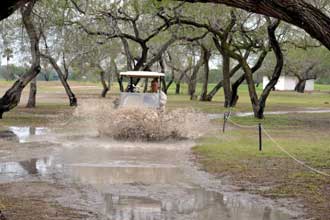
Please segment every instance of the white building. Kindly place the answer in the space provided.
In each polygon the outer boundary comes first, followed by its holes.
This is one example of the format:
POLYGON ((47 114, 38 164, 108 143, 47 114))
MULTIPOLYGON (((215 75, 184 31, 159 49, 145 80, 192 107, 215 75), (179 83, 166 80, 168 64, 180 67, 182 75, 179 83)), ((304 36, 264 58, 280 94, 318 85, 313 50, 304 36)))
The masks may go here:
MULTIPOLYGON (((278 81, 278 82, 275 86, 275 90, 282 91, 294 91, 295 87, 298 82, 298 81, 297 77, 291 76, 281 76, 278 81)), ((314 79, 306 80, 305 91, 313 91, 314 89, 314 79)), ((263 80, 263 88, 265 88, 269 81, 268 77, 264 75, 263 80)))

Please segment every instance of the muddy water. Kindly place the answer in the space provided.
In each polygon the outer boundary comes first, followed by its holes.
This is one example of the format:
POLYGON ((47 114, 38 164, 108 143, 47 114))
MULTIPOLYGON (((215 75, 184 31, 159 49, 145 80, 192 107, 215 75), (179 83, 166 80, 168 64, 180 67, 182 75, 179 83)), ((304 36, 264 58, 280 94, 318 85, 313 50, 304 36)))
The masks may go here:
POLYGON ((35 146, 38 140, 42 141, 46 140, 56 145, 56 150, 52 151, 47 157, 34 158, 22 161, 16 161, 0 163, 0 182, 6 182, 22 180, 31 178, 48 179, 54 176, 62 178, 79 185, 89 186, 95 189, 100 199, 99 210, 103 217, 99 219, 124 220, 161 220, 174 219, 207 220, 280 220, 290 219, 296 214, 280 207, 272 201, 242 193, 233 192, 230 187, 224 186, 221 180, 215 179, 202 171, 198 170, 191 161, 189 148, 193 145, 193 141, 170 141, 150 143, 140 142, 130 142, 116 141, 110 138, 91 136, 93 132, 80 134, 76 130, 74 136, 65 130, 58 133, 45 128, 35 129, 14 127, 10 128, 12 141, 21 144, 31 143, 35 146))

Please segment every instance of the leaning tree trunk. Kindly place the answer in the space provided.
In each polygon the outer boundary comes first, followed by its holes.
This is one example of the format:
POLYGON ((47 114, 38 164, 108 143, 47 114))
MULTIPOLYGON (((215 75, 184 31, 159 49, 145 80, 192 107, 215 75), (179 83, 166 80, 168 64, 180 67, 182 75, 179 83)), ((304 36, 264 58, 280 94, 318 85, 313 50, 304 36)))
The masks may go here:
POLYGON ((191 76, 189 81, 188 90, 188 95, 189 95, 191 100, 195 100, 197 97, 195 93, 196 93, 197 79, 197 75, 201 66, 204 64, 204 57, 203 59, 204 54, 201 48, 201 53, 200 58, 196 65, 194 66, 192 75, 191 76))
POLYGON ((205 101, 212 101, 212 100, 217 93, 223 86, 223 80, 219 81, 216 85, 207 95, 205 101))
POLYGON ((204 79, 203 84, 202 91, 200 99, 200 101, 206 101, 207 97, 208 88, 209 74, 209 61, 211 56, 211 52, 207 48, 203 48, 204 56, 203 55, 204 61, 204 79))
POLYGON ((60 80, 64 88, 69 99, 69 105, 72 106, 77 106, 77 100, 74 93, 72 91, 66 79, 66 78, 61 69, 57 64, 56 60, 52 57, 50 55, 42 54, 42 57, 49 60, 50 63, 53 67, 57 73, 60 80))
POLYGON ((105 72, 102 68, 100 71, 100 77, 101 83, 103 87, 102 94, 101 92, 101 97, 105 98, 107 93, 109 90, 109 85, 107 85, 105 78, 105 72))
POLYGON ((35 108, 36 106, 36 101, 37 85, 37 77, 36 77, 30 82, 30 86, 29 97, 28 102, 26 107, 29 108, 35 108))
MULTIPOLYGON (((217 93, 223 86, 223 80, 220 80, 216 85, 207 95, 206 101, 212 101, 213 98, 217 93)), ((242 67, 240 66, 242 65, 238 64, 233 68, 231 69, 230 74, 230 78, 234 76, 237 71, 242 67)))
MULTIPOLYGON (((165 77, 161 77, 161 86, 162 84, 161 88, 164 93, 167 94, 167 87, 165 77)), ((163 58, 162 55, 159 61, 159 62, 161 69, 161 73, 164 73, 164 75, 166 71, 165 68, 165 63, 163 58)))
POLYGON ((245 76, 243 75, 232 84, 232 91, 230 99, 230 107, 236 107, 236 105, 238 101, 239 98, 238 93, 238 89, 240 85, 244 82, 245 78, 245 76))
MULTIPOLYGON (((238 89, 241 84, 245 81, 245 75, 243 75, 237 79, 232 85, 232 92, 230 102, 230 107, 236 107, 239 97, 238 94, 238 89)), ((257 62, 255 64, 251 69, 252 74, 253 74, 259 70, 266 57, 268 53, 268 49, 266 47, 261 53, 258 58, 257 62)), ((233 76, 235 72, 239 69, 240 69, 240 64, 235 67, 234 68, 232 71, 236 71, 231 75, 233 76), (237 69, 237 70, 234 69, 238 68, 237 69)), ((245 59, 249 58, 247 57, 243 58, 245 59)))
POLYGON ((175 90, 175 94, 178 95, 181 93, 181 83, 184 77, 186 72, 185 72, 181 73, 181 74, 178 80, 176 81, 175 82, 176 87, 175 90))
POLYGON ((41 69, 40 64, 39 37, 34 26, 32 18, 32 11, 35 4, 36 0, 34 0, 29 2, 29 3, 26 7, 22 7, 21 10, 23 20, 23 24, 29 37, 31 48, 32 64, 28 72, 27 72, 17 80, 9 90, 7 90, 3 97, 0 100, 0 118, 2 118, 4 112, 6 112, 12 109, 17 106, 20 100, 22 92, 28 83, 32 80, 39 74, 41 69))
POLYGON ((264 116, 264 111, 266 104, 267 99, 270 93, 277 83, 280 77, 283 68, 284 62, 283 53, 282 53, 280 45, 276 38, 275 33, 276 30, 280 23, 279 19, 277 21, 271 24, 268 28, 268 34, 270 43, 276 58, 276 65, 274 69, 273 74, 270 81, 269 82, 266 86, 261 95, 259 101, 259 108, 256 115, 257 118, 262 119, 264 116))
POLYGON ((297 91, 299 93, 303 93, 305 92, 306 80, 304 79, 299 79, 299 80, 296 86, 295 87, 295 91, 297 91))
POLYGON ((170 81, 167 83, 166 88, 166 93, 165 91, 166 95, 168 91, 172 84, 173 84, 174 80, 174 74, 175 76, 174 71, 173 69, 172 71, 172 75, 170 81))

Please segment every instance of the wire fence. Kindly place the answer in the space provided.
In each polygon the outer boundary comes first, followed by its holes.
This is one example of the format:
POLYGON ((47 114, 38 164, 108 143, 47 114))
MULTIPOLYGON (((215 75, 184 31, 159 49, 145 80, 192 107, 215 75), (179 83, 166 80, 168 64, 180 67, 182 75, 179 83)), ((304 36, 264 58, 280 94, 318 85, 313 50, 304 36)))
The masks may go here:
MULTIPOLYGON (((273 142, 276 147, 294 161, 307 169, 323 176, 330 177, 330 174, 327 173, 319 170, 310 166, 304 162, 298 159, 284 148, 271 136, 269 131, 265 129, 262 125, 243 125, 236 122, 231 119, 231 114, 232 116, 231 109, 228 112, 224 113, 224 126, 223 131, 225 131, 226 121, 227 123, 227 121, 236 126, 240 128, 249 129, 255 129, 261 126, 260 132, 263 132, 268 138, 271 142, 273 142)), ((261 141, 261 134, 259 136, 260 140, 258 141, 261 141)))

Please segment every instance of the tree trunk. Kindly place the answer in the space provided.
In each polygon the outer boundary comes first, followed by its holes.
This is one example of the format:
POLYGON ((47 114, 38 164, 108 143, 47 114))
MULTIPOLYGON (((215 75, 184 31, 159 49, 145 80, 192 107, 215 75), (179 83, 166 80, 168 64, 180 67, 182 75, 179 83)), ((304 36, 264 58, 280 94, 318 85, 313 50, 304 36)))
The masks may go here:
POLYGON ((167 86, 166 82, 165 77, 161 77, 160 82, 161 80, 161 86, 162 84, 161 88, 164 93, 167 94, 167 86))
POLYGON ((190 96, 190 100, 196 100, 197 98, 196 94, 197 79, 197 75, 201 66, 204 64, 204 57, 203 59, 204 54, 202 49, 201 48, 201 53, 200 58, 195 66, 194 66, 192 75, 190 77, 188 88, 188 95, 190 96))
POLYGON ((127 67, 127 71, 131 71, 133 69, 133 65, 134 61, 133 62, 132 56, 129 49, 129 45, 127 39, 123 37, 120 37, 121 41, 122 42, 126 57, 127 67))
MULTIPOLYGON (((213 89, 209 92, 207 96, 207 100, 205 101, 212 101, 213 98, 222 87, 223 85, 223 80, 220 80, 213 89)), ((233 68, 231 69, 230 74, 230 78, 234 76, 237 71, 241 68, 241 65, 239 64, 237 65, 233 68)), ((231 89, 233 90, 233 88, 231 89)), ((231 92, 233 93, 233 91, 231 92)))
MULTIPOLYGON (((241 84, 245 81, 245 75, 243 75, 237 79, 232 85, 232 92, 230 102, 230 107, 236 107, 239 97, 238 94, 238 89, 241 84)), ((264 49, 259 56, 257 61, 251 70, 253 75, 258 70, 259 70, 268 53, 268 49, 264 49)), ((246 57, 243 59, 247 59, 249 57, 246 57)), ((240 68, 240 63, 238 67, 240 68)), ((234 70, 236 68, 235 66, 234 70)))
POLYGON ((259 103, 258 96, 256 92, 255 85, 253 79, 253 75, 252 71, 247 62, 245 59, 240 59, 239 61, 241 64, 245 74, 245 78, 248 86, 248 90, 252 107, 254 114, 255 117, 257 117, 257 114, 259 110, 259 103))
POLYGON ((203 84, 202 91, 200 99, 200 101, 206 101, 207 97, 208 88, 209 74, 209 60, 211 56, 211 51, 209 50, 205 47, 203 47, 203 51, 204 55, 203 54, 204 64, 204 79, 203 84))
POLYGON ((32 10, 36 1, 37 0, 33 0, 25 7, 21 7, 21 11, 23 19, 23 23, 28 35, 30 42, 31 48, 32 64, 30 70, 23 75, 15 82, 11 88, 7 90, 3 97, 0 100, 0 118, 2 118, 4 112, 6 112, 12 109, 17 106, 20 100, 22 91, 28 83, 32 80, 39 74, 41 69, 40 64, 39 38, 32 20, 32 10))
MULTIPOLYGON (((166 95, 168 91, 171 86, 175 80, 175 67, 171 66, 171 78, 169 82, 167 83, 166 88, 166 95)), ((168 56, 170 61, 171 64, 173 61, 171 54, 168 50, 167 52, 168 56)))
MULTIPOLYGON (((179 95, 181 92, 181 83, 186 73, 187 72, 182 72, 178 80, 176 81, 175 82, 176 85, 175 94, 179 95)), ((187 71, 189 70, 188 68, 187 71)))
POLYGON ((103 87, 102 94, 101 92, 101 97, 104 98, 106 97, 107 93, 109 90, 109 88, 107 87, 103 87))
POLYGON ((77 100, 74 93, 72 91, 66 79, 65 80, 65 76, 63 73, 61 69, 57 64, 55 59, 50 56, 51 55, 42 54, 42 57, 48 60, 53 67, 57 73, 60 80, 64 88, 69 99, 69 105, 72 106, 77 106, 77 100))
POLYGON ((223 71, 223 85, 225 101, 224 103, 224 107, 229 107, 230 103, 231 93, 232 93, 230 77, 230 58, 226 52, 225 54, 224 50, 222 54, 223 59, 223 63, 222 67, 223 71))
MULTIPOLYGON (((236 21, 235 17, 233 15, 232 18, 232 22, 230 26, 228 26, 227 33, 221 41, 221 45, 220 43, 216 37, 213 37, 213 41, 215 45, 221 54, 222 56, 222 66, 223 78, 222 83, 218 83, 218 88, 221 84, 223 86, 224 94, 224 99, 225 99, 224 103, 224 107, 226 108, 230 107, 230 102, 232 95, 231 81, 230 79, 239 68, 240 67, 235 67, 237 70, 234 72, 230 71, 230 56, 228 52, 229 52, 230 48, 227 42, 226 43, 228 36, 229 32, 228 31, 232 28, 236 21)), ((214 91, 213 95, 215 95, 216 91, 214 91)), ((243 60, 246 57, 242 57, 243 60)))
MULTIPOLYGON (((165 77, 161 77, 161 86, 162 84, 161 88, 164 93, 167 94, 167 87, 165 77)), ((163 57, 162 55, 159 61, 159 62, 161 69, 161 73, 164 73, 164 75, 166 71, 165 68, 165 63, 163 57)))
POLYGON ((167 94, 169 88, 170 88, 174 81, 174 77, 172 77, 170 81, 167 83, 166 88, 166 92, 165 93, 167 94))
POLYGON ((219 81, 213 89, 208 93, 205 101, 212 101, 213 98, 222 87, 223 85, 223 80, 219 81))
POLYGON ((305 91, 306 80, 307 81, 306 79, 299 79, 299 80, 296 86, 295 87, 295 91, 297 91, 299 93, 304 93, 305 91))
POLYGON ((109 84, 108 86, 105 80, 105 71, 104 73, 103 69, 100 68, 100 78, 103 89, 101 95, 101 97, 105 98, 107 93, 109 90, 109 84))
POLYGON ((179 81, 175 83, 176 85, 175 94, 178 95, 180 94, 181 86, 181 82, 179 81))
POLYGON ((264 111, 266 104, 267 99, 270 93, 277 83, 281 75, 284 63, 283 52, 282 54, 281 48, 278 41, 277 40, 275 34, 276 29, 279 25, 281 21, 278 20, 274 22, 268 27, 268 32, 269 40, 275 54, 276 58, 276 65, 274 69, 272 77, 268 84, 267 84, 260 97, 259 102, 259 107, 258 111, 256 115, 257 118, 262 119, 264 116, 264 111))
POLYGON ((36 106, 36 101, 37 85, 37 77, 36 77, 30 82, 30 86, 29 97, 28 102, 26 107, 29 108, 35 108, 36 106))
POLYGON ((238 89, 240 85, 244 82, 245 78, 244 74, 243 76, 242 76, 232 84, 232 91, 230 99, 230 107, 236 107, 236 105, 238 101, 239 98, 238 93, 238 89))

